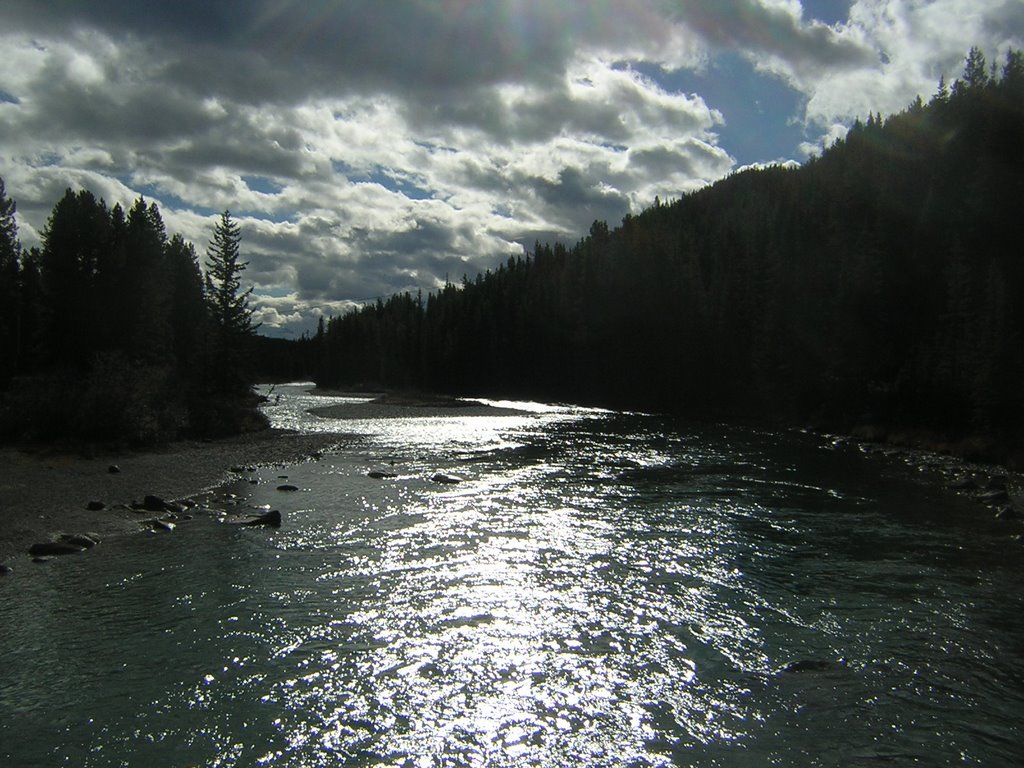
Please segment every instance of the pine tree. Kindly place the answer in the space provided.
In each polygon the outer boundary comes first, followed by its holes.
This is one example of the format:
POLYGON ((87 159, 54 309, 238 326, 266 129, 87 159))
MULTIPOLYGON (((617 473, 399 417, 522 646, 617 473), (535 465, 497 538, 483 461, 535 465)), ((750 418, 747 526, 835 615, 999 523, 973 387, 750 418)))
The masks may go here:
POLYGON ((104 202, 85 189, 75 193, 69 188, 55 206, 44 230, 40 269, 44 294, 45 329, 43 335, 44 355, 52 368, 86 368, 96 346, 93 324, 96 271, 100 255, 109 243, 105 225, 109 225, 109 213, 104 202))
POLYGON ((17 225, 15 217, 16 207, 15 201, 6 195, 5 185, 2 177, 0 177, 0 263, 5 263, 11 259, 16 259, 18 252, 17 225))
POLYGON ((196 375, 195 364, 200 355, 207 315, 204 303, 203 280, 194 246, 176 233, 168 243, 165 256, 171 293, 170 320, 176 361, 186 377, 192 380, 196 375))
POLYGON ((242 386, 241 365, 245 344, 255 333, 256 327, 252 321, 254 310, 248 303, 253 288, 241 291, 241 274, 249 264, 240 260, 241 229, 227 210, 222 213, 207 250, 206 269, 206 298, 208 310, 214 327, 215 337, 212 350, 215 388, 226 391, 237 390, 242 386))
POLYGON ((17 238, 17 225, 15 217, 16 205, 15 201, 7 197, 3 180, 0 177, 0 383, 7 379, 17 368, 19 345, 18 317, 19 313, 19 261, 20 245, 17 238))
POLYGON ((127 214, 124 245, 125 249, 125 280, 123 289, 130 325, 128 337, 128 350, 134 359, 155 361, 165 359, 171 347, 171 332, 169 318, 169 297, 167 291, 168 277, 164 255, 167 244, 166 230, 156 203, 147 204, 140 196, 127 214))
POLYGON ((250 336, 255 330, 252 321, 253 311, 248 302, 252 287, 241 293, 241 273, 247 268, 248 262, 240 262, 240 251, 241 231, 239 225, 233 221, 229 211, 224 211, 221 216, 208 247, 206 265, 207 271, 206 280, 208 305, 215 325, 230 336, 250 336))
POLYGON ((963 82, 966 87, 972 89, 979 89, 988 85, 990 81, 985 56, 979 47, 975 46, 970 49, 966 58, 963 78, 963 82))

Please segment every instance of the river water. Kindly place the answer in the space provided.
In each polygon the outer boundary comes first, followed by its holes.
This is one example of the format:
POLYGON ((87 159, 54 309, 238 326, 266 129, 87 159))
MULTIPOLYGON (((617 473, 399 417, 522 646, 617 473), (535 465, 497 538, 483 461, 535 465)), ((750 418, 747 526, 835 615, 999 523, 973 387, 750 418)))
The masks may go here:
POLYGON ((0 760, 2 766, 705 766, 1020 765, 1024 757, 1024 622, 1021 551, 975 502, 942 489, 933 477, 895 457, 873 456, 808 435, 693 425, 650 416, 521 403, 522 416, 333 421, 306 415, 305 408, 325 402, 289 385, 268 412, 278 425, 355 434, 344 449, 305 464, 257 468, 202 502, 210 509, 282 511, 280 530, 240 527, 203 513, 170 533, 129 536, 41 566, 24 566, 0 583, 0 760), (445 486, 430 480, 436 472, 457 473, 464 482, 445 486), (822 662, 823 669, 779 671, 798 660, 822 662), (396 478, 370 479, 374 468, 395 472, 396 478))

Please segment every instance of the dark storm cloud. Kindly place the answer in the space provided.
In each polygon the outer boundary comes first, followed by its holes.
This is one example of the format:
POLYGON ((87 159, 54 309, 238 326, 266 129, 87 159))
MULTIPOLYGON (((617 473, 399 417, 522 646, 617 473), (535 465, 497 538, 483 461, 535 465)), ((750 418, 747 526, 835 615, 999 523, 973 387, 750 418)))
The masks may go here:
POLYGON ((266 176, 295 177, 302 173, 301 158, 288 140, 283 144, 247 127, 235 127, 222 125, 201 135, 196 135, 192 141, 163 149, 154 154, 154 161, 159 154, 160 164, 176 169, 176 177, 186 180, 199 169, 215 166, 232 168, 244 173, 256 173, 266 176))
POLYGON ((459 90, 498 83, 557 79, 578 45, 650 41, 663 36, 650 3, 634 0, 623 2, 552 3, 547 0, 521 0, 515 3, 413 2, 380 2, 376 0, 221 0, 217 2, 113 0, 90 3, 66 2, 47 4, 44 10, 33 0, 7 0, 3 11, 11 29, 37 34, 65 35, 81 29, 96 29, 117 39, 142 41, 173 57, 176 80, 193 83, 194 88, 259 103, 271 96, 300 100, 309 94, 386 89, 413 98, 440 90, 459 90))
POLYGON ((876 61, 876 55, 872 50, 838 34, 828 25, 818 22, 803 22, 785 8, 763 4, 757 0, 716 0, 712 3, 701 0, 680 0, 677 13, 680 19, 707 41, 717 46, 731 48, 738 47, 749 52, 775 55, 798 67, 851 67, 869 65, 876 61))
POLYGON ((126 86, 120 91, 116 79, 94 87, 83 86, 47 70, 33 90, 38 95, 30 110, 24 110, 24 121, 14 126, 15 130, 29 131, 36 137, 59 137, 67 134, 70 126, 81 140, 112 142, 131 140, 161 141, 201 133, 215 124, 209 114, 204 113, 200 102, 172 87, 159 88, 126 86))
POLYGON ((990 37, 1002 43, 1009 42, 1015 46, 1019 44, 1021 31, 1024 30, 1024 4, 1016 0, 1008 0, 983 22, 987 32, 986 37, 990 37))
POLYGON ((604 190, 592 178, 588 178, 579 168, 564 168, 559 173, 557 181, 553 182, 545 179, 533 179, 530 185, 547 206, 564 220, 575 223, 581 221, 598 219, 616 224, 629 209, 629 201, 624 195, 612 190, 604 190))
POLYGON ((700 176, 695 163, 688 155, 682 154, 667 147, 659 147, 635 151, 630 153, 630 166, 636 166, 639 173, 645 175, 655 171, 660 171, 664 173, 676 172, 694 176, 700 176))

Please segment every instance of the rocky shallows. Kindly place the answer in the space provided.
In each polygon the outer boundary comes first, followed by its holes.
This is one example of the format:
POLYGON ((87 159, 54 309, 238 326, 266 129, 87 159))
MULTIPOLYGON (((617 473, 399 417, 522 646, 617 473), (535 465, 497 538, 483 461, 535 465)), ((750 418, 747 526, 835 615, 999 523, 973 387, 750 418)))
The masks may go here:
POLYGON ((269 466, 304 461, 342 447, 352 439, 340 434, 305 435, 277 430, 266 431, 214 442, 187 441, 148 451, 118 453, 58 450, 52 447, 0 448, 0 460, 6 469, 0 477, 0 561, 6 568, 0 576, 17 574, 19 560, 58 555, 28 555, 34 544, 64 551, 64 556, 81 554, 89 547, 61 540, 62 531, 74 536, 95 534, 107 547, 113 539, 144 529, 165 534, 199 512, 182 502, 231 481, 233 467, 269 466))

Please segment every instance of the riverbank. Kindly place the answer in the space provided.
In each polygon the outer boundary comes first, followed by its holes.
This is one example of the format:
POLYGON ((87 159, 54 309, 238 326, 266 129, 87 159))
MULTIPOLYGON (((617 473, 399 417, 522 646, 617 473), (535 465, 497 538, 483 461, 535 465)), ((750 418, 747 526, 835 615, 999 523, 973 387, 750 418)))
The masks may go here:
MULTIPOLYGON (((347 402, 312 408, 309 412, 318 417, 334 419, 381 419, 414 418, 481 417, 520 416, 529 415, 528 411, 520 409, 497 407, 474 401, 441 396, 398 394, 388 393, 369 399, 353 402, 347 402)), ((309 394, 320 396, 334 396, 364 397, 349 393, 312 389, 309 394)))
POLYGON ((0 447, 0 562, 10 566, 27 560, 28 547, 37 542, 50 540, 61 533, 94 532, 105 538, 139 530, 142 517, 127 507, 149 494, 168 500, 186 498, 218 486, 232 477, 231 467, 295 463, 345 445, 351 439, 341 434, 303 434, 270 429, 212 442, 185 441, 142 452, 100 452, 90 457, 49 447, 22 448, 0 447), (104 509, 88 510, 89 502, 101 502, 104 509))
MULTIPOLYGON (((187 499, 219 486, 233 478, 232 467, 297 463, 352 443, 353 438, 342 433, 300 433, 270 428, 212 442, 183 441, 144 451, 100 451, 91 456, 50 446, 0 447, 0 565, 27 561, 29 547, 35 543, 53 540, 63 533, 76 534, 94 532, 102 539, 140 530, 140 522, 154 516, 135 513, 129 505, 150 495, 167 500, 187 499), (102 502, 103 509, 89 509, 90 502, 102 502)), ((340 420, 524 415, 524 411, 447 398, 388 394, 369 400, 328 405, 311 409, 310 413, 323 418, 340 420)), ((344 393, 315 391, 310 394, 335 395, 344 393)))

